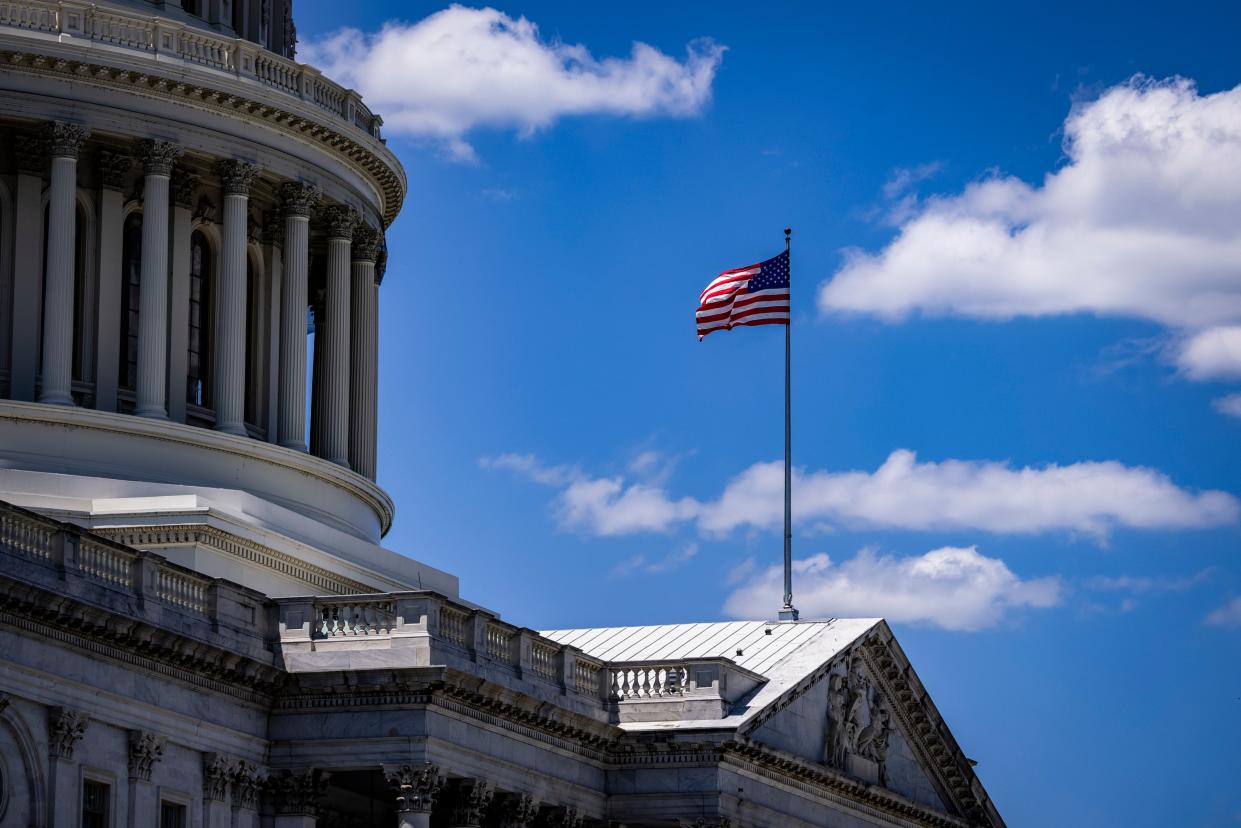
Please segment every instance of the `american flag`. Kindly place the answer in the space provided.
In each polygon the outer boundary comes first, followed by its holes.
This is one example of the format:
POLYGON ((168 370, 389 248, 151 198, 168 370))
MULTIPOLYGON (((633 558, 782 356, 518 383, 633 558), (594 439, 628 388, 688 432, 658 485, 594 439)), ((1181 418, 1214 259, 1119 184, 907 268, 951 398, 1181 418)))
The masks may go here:
POLYGON ((789 324, 790 312, 790 276, 789 255, 786 251, 777 256, 757 264, 722 272, 702 291, 696 316, 699 339, 716 330, 727 330, 740 325, 789 324))

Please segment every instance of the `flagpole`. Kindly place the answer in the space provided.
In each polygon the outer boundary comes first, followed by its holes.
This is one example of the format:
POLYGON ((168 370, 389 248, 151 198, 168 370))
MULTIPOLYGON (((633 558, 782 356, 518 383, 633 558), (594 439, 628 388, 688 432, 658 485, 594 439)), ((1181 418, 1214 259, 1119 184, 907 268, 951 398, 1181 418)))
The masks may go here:
MULTIPOLYGON (((793 604, 792 575, 792 521, 791 498, 791 371, 790 366, 791 344, 791 325, 792 317, 790 300, 789 320, 785 327, 785 419, 784 496, 784 602, 779 614, 779 620, 797 621, 799 615, 793 604)), ((791 228, 786 227, 784 231, 786 244, 786 253, 790 253, 791 241, 791 228)), ((791 253, 789 278, 791 299, 791 253)))

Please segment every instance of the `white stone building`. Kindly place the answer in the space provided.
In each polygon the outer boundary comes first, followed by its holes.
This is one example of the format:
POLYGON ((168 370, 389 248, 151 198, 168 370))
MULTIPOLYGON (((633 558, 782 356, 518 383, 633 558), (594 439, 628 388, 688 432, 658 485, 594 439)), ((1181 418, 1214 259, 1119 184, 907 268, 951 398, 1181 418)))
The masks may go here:
POLYGON ((382 234, 405 198, 406 176, 360 97, 295 60, 290 0, 0 0, 0 827, 222 828, 338 826, 943 826, 1003 826, 1002 820, 883 620, 746 622, 534 632, 461 598, 457 578, 382 547, 394 505, 375 483, 377 302, 386 257, 382 234), (313 355, 307 355, 308 308, 315 330, 313 355))

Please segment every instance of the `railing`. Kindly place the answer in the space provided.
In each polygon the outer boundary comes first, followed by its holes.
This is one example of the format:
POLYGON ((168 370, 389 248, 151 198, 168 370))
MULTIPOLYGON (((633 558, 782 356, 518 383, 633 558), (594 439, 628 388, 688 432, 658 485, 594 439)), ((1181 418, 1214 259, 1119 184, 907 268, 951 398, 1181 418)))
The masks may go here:
POLYGON ((468 613, 445 606, 440 608, 440 633, 444 639, 459 646, 466 647, 468 639, 467 634, 468 613))
POLYGON ((682 665, 637 665, 611 669, 610 698, 619 701, 668 697, 683 694, 688 687, 688 670, 682 665))
POLYGON ((45 560, 52 560, 54 556, 53 540, 57 530, 43 522, 36 522, 21 514, 15 514, 6 510, 0 513, 0 545, 26 557, 45 560))
POLYGON ((385 600, 351 601, 346 600, 339 603, 331 603, 321 609, 317 633, 317 637, 328 638, 390 635, 396 620, 393 602, 385 600))
POLYGON ((84 574, 94 579, 120 586, 128 587, 131 582, 130 570, 132 562, 137 556, 120 548, 95 542, 84 538, 79 545, 79 566, 84 574))
POLYGON ((554 681, 557 677, 557 666, 556 662, 558 651, 557 647, 551 644, 536 640, 531 645, 531 672, 543 678, 554 681))
POLYGON ((118 9, 41 0, 0 0, 0 26, 58 35, 66 42, 79 38, 144 53, 172 57, 239 76, 305 101, 377 139, 381 138, 381 120, 365 106, 357 93, 323 77, 316 69, 282 57, 242 38, 224 38, 189 24, 118 9))
POLYGON ((182 607, 196 613, 204 613, 207 608, 207 594, 210 584, 208 580, 186 573, 168 569, 160 569, 157 578, 157 595, 164 602, 182 607))
POLYGON ((574 661, 573 678, 573 687, 579 694, 588 695, 596 695, 599 690, 599 675, 604 666, 579 657, 574 661))
POLYGON ((487 654, 493 658, 509 664, 513 663, 512 646, 512 634, 507 628, 494 623, 488 623, 486 631, 486 646, 487 654))

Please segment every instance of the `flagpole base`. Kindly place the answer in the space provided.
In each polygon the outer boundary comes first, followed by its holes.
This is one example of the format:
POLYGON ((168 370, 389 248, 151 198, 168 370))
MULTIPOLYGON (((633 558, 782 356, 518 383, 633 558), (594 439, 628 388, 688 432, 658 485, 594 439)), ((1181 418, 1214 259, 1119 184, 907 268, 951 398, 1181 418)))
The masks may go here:
POLYGON ((795 621, 799 620, 799 611, 790 605, 785 605, 779 612, 778 617, 780 621, 795 621))

